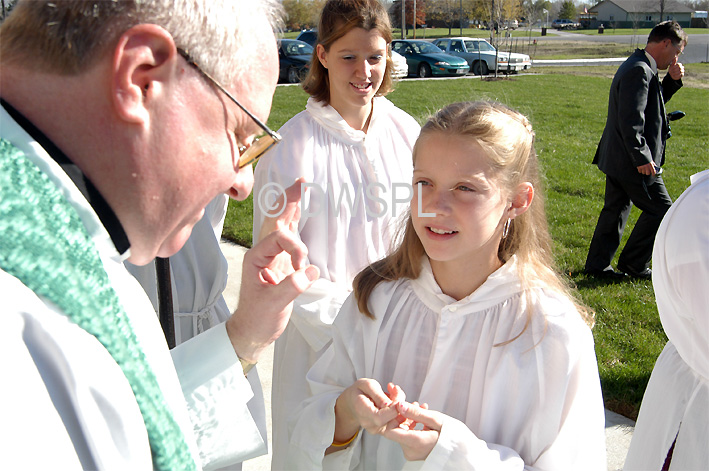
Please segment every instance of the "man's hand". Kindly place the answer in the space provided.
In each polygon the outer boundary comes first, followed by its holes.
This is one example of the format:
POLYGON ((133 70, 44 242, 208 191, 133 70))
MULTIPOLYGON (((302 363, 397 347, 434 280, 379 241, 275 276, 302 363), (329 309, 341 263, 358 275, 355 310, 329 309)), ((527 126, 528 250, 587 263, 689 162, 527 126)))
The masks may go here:
POLYGON ((684 67, 682 63, 680 63, 676 60, 670 65, 668 69, 668 73, 672 79, 676 80, 680 80, 684 75, 684 67))
POLYGON ((657 173, 656 171, 655 164, 653 163, 650 163, 637 167, 638 172, 643 175, 648 175, 653 176, 657 173))
POLYGON ((299 178, 279 196, 274 206, 265 216, 259 233, 257 242, 262 240, 269 234, 280 229, 287 229, 296 234, 301 211, 300 203, 301 195, 301 187, 305 180, 303 177, 299 178), (272 217, 268 214, 279 215, 272 217))
POLYGON ((282 334, 290 318, 294 299, 311 286, 319 276, 319 269, 312 265, 306 265, 307 248, 298 238, 295 232, 299 218, 300 182, 298 181, 286 190, 288 201, 286 208, 279 217, 271 220, 271 231, 261 236, 259 242, 245 254, 243 263, 239 303, 237 308, 226 324, 227 332, 238 356, 248 362, 255 363, 262 351, 282 334))

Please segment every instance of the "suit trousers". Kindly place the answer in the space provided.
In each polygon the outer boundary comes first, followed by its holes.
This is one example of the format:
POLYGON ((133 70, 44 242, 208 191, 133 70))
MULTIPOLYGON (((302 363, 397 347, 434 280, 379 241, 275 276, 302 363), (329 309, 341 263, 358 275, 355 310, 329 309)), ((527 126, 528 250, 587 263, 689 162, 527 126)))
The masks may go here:
POLYGON ((633 204, 642 211, 619 257, 618 266, 640 272, 649 267, 656 233, 662 220, 672 203, 661 176, 657 176, 653 184, 647 185, 642 178, 619 179, 606 175, 605 199, 590 246, 585 267, 587 271, 602 270, 608 268, 620 244, 626 223, 633 204))

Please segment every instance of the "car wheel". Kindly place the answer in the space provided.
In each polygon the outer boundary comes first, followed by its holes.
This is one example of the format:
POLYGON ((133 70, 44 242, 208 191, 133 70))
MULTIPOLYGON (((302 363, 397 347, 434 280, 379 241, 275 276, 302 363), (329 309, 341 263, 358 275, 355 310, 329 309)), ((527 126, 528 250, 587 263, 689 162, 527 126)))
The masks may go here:
POLYGON ((429 77, 432 75, 430 66, 429 65, 425 63, 421 63, 418 70, 418 77, 420 78, 424 78, 429 77))
POLYGON ((299 83, 300 83, 301 79, 299 71, 294 67, 290 67, 288 70, 288 82, 292 84, 299 83))
POLYGON ((473 70, 473 75, 488 75, 489 71, 487 64, 483 61, 477 61, 473 63, 472 71, 473 70))

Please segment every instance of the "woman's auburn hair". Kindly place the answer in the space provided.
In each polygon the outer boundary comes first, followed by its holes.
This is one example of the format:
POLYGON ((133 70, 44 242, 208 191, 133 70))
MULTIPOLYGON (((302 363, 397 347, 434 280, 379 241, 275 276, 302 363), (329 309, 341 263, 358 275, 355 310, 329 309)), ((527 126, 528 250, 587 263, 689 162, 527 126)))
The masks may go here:
POLYGON ((328 52, 333 43, 355 28, 360 28, 368 31, 375 30, 379 32, 387 44, 386 68, 381 85, 376 92, 376 96, 384 96, 394 89, 392 77, 393 63, 391 57, 390 46, 393 36, 388 14, 384 8, 378 0, 329 0, 322 9, 317 33, 318 39, 313 51, 308 73, 302 84, 302 88, 317 101, 330 104, 330 87, 328 71, 319 60, 316 47, 320 45, 328 52))
MULTIPOLYGON (((522 114, 496 102, 478 101, 456 103, 446 106, 429 119, 422 129, 413 152, 413 160, 415 164, 419 141, 426 136, 437 133, 468 138, 478 144, 484 150, 497 181, 508 195, 523 182, 530 182, 535 189, 534 199, 528 210, 512 220, 507 237, 501 240, 498 249, 498 259, 505 264, 513 255, 517 255, 519 275, 527 296, 531 296, 531 286, 543 286, 569 298, 587 324, 592 327, 594 323, 594 313, 576 300, 567 281, 557 273, 552 254, 552 245, 545 212, 541 178, 534 146, 534 133, 528 119, 522 114)), ((384 281, 395 281, 403 278, 416 279, 420 274, 425 250, 413 227, 410 211, 402 230, 401 243, 386 257, 368 266, 357 275, 353 281, 354 295, 361 313, 374 319, 369 303, 369 298, 378 284, 384 281)), ((508 343, 521 336, 530 324, 533 312, 528 311, 524 329, 508 343)))

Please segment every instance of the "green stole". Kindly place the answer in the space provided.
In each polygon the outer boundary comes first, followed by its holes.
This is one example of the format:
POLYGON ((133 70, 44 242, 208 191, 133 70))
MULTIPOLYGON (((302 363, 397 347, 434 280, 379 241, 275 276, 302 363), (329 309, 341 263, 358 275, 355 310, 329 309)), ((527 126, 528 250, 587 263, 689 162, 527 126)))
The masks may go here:
POLYGON ((145 423, 150 443, 154 468, 161 470, 195 470, 196 465, 187 445, 183 434, 165 401, 161 390, 120 301, 110 282, 97 251, 78 214, 47 176, 16 147, 4 139, 0 139, 0 268, 16 278, 38 295, 50 300, 77 325, 98 339, 122 369, 134 393, 145 423))

